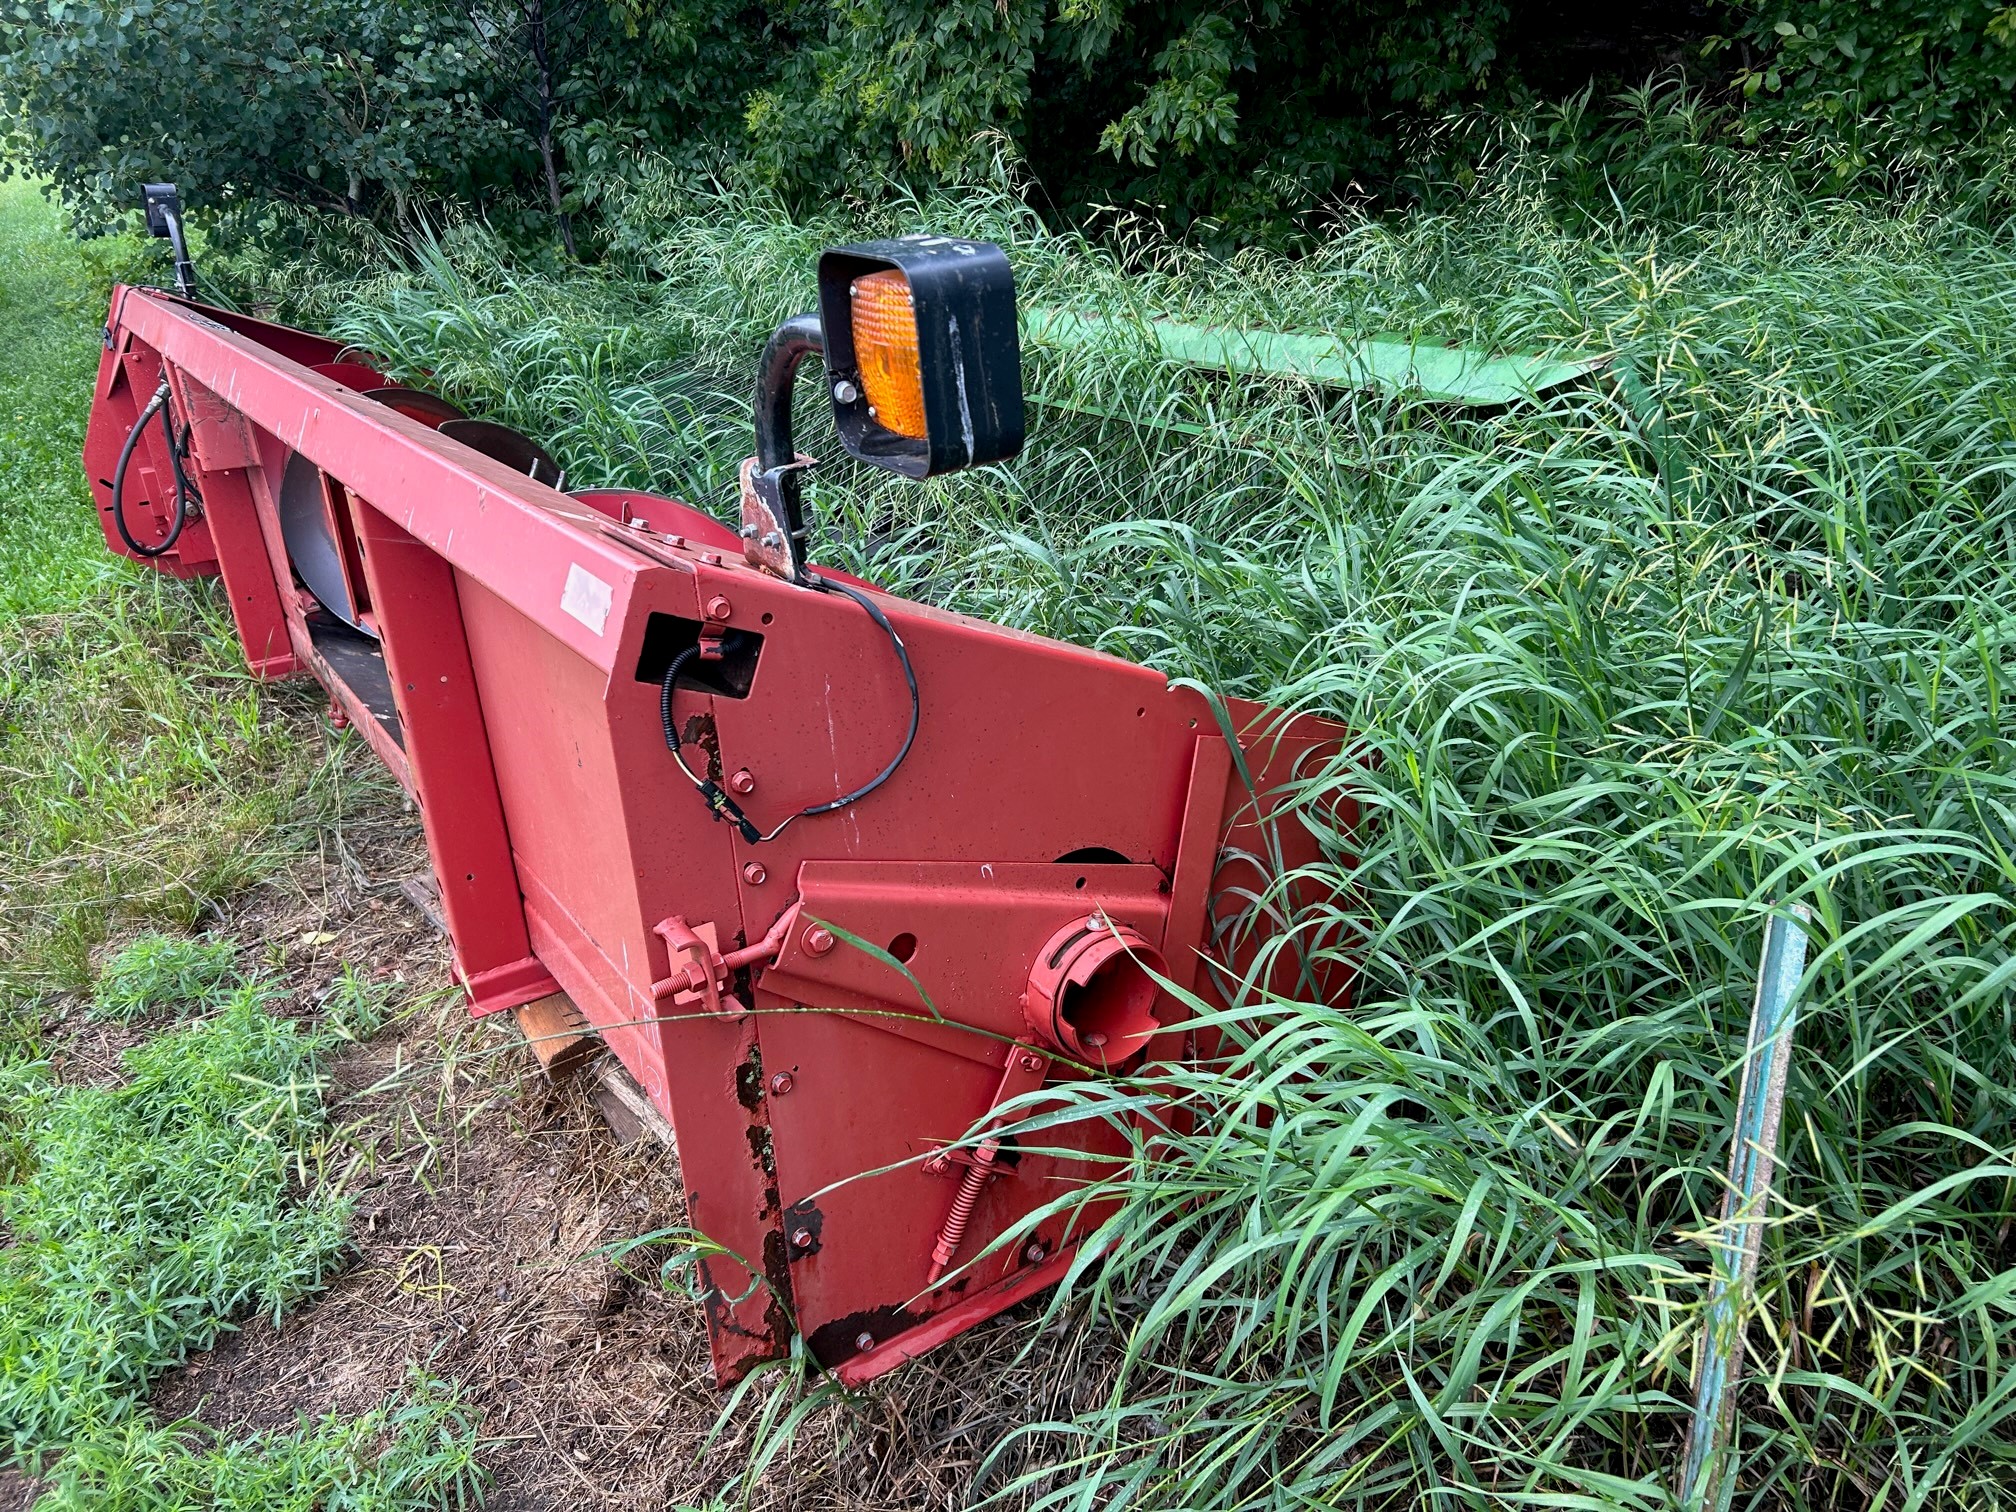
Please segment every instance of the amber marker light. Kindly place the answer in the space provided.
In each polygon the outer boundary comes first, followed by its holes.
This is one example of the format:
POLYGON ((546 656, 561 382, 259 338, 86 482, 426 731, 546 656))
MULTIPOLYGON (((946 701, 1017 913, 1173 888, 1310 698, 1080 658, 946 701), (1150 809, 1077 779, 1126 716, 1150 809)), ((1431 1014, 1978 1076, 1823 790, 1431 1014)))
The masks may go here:
POLYGON ((993 244, 941 236, 919 235, 829 249, 819 258, 820 338, 837 435, 849 455, 908 477, 925 478, 1013 457, 1023 442, 1023 405, 1012 271, 1002 250, 993 244))
POLYGON ((892 269, 857 277, 849 285, 856 359, 870 417, 886 429, 904 437, 923 440, 928 434, 923 392, 917 326, 908 278, 900 271, 892 269))

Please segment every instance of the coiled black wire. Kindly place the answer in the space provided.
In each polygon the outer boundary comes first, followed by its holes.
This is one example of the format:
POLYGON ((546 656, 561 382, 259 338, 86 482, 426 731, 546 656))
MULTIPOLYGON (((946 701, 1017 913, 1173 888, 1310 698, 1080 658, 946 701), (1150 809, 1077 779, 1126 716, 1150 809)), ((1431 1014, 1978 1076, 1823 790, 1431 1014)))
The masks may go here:
POLYGON ((844 583, 808 573, 806 583, 818 591, 839 593, 860 605, 888 637, 895 650, 905 680, 910 703, 908 727, 897 753, 874 778, 836 799, 807 807, 791 814, 766 834, 751 822, 729 794, 710 778, 698 775, 685 763, 672 709, 675 682, 688 663, 700 653, 697 643, 673 657, 661 683, 660 714, 664 738, 674 759, 717 819, 734 824, 745 841, 752 844, 773 840, 795 819, 830 813, 857 802, 875 792, 891 778, 909 754, 920 726, 921 704, 915 671, 900 635, 883 611, 864 593, 844 583))
POLYGON ((137 556, 148 559, 158 558, 174 548, 190 517, 192 497, 200 506, 200 499, 184 473, 181 462, 187 448, 187 431, 178 441, 167 406, 170 389, 165 377, 146 406, 142 409, 123 445, 112 476, 111 514, 118 535, 127 548, 137 556), (134 538, 124 516, 123 487, 132 455, 145 428, 158 412, 171 460, 175 494, 175 512, 163 540, 151 546, 143 545, 134 538))

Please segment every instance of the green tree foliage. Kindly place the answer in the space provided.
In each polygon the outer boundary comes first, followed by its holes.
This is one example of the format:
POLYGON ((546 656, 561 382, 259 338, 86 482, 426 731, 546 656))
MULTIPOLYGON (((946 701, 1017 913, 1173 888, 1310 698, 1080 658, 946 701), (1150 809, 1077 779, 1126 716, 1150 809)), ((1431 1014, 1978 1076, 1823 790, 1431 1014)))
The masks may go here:
POLYGON ((824 36, 787 59, 775 83, 753 95, 747 123, 757 160, 780 187, 800 192, 892 172, 920 180, 967 174, 1011 144, 1058 202, 1137 201, 1157 206, 1179 225, 1210 215, 1238 239, 1277 234, 1359 174, 1390 162, 1393 113, 1442 107, 1497 87, 1502 40, 1515 18, 1512 0, 1453 0, 1434 6, 1410 0, 1269 0, 1242 8, 1175 0, 832 0, 824 36))
POLYGON ((1738 71, 1736 81, 1746 95, 1846 125, 1871 114, 1887 117, 1920 141, 1945 142, 1971 131, 1986 116, 2004 113, 2016 91, 2016 6, 1992 0, 1784 0, 1751 6, 1743 35, 1756 60, 1738 71))
POLYGON ((348 209, 440 181, 489 145, 490 130, 479 105, 479 63, 454 12, 426 5, 320 0, 282 5, 243 4, 240 0, 38 0, 16 5, 0 44, 0 98, 14 109, 0 120, 0 157, 54 181, 74 203, 126 206, 143 179, 173 177, 197 203, 238 195, 348 209))
POLYGON ((1818 125, 1850 144, 1873 117, 1910 141, 1951 148, 2007 108, 2016 80, 2016 7, 1991 0, 1656 0, 1628 7, 1583 0, 870 0, 316 0, 278 8, 202 0, 12 0, 17 25, 0 36, 0 108, 14 107, 0 152, 55 180, 74 199, 125 206, 138 179, 173 175, 202 203, 233 196, 397 213, 409 198, 474 202, 504 225, 526 213, 574 249, 577 221, 652 152, 698 170, 738 162, 802 210, 844 193, 969 181, 1008 160, 1066 217, 1100 205, 1149 210, 1166 224, 1218 243, 1292 242, 1341 202, 1401 185, 1424 125, 1479 106, 1502 111, 1688 68, 1750 110, 1743 130, 1818 125))

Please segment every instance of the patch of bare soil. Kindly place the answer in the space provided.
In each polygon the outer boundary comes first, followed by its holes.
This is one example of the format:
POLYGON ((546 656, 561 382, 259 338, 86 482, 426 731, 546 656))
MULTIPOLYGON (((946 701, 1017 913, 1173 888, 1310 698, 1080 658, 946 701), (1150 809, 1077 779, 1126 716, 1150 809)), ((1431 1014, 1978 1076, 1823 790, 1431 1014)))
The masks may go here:
MULTIPOLYGON (((457 1381, 481 1418, 493 1510, 703 1507, 734 1486, 748 1462, 756 1398, 723 1426, 699 1307, 641 1251, 620 1267, 600 1252, 615 1242, 681 1225, 684 1213, 675 1155, 650 1139, 621 1144, 593 1107, 584 1073, 549 1085, 507 1015, 472 1025, 448 983, 446 944, 400 892, 400 880, 426 870, 415 826, 394 812, 329 838, 323 858, 249 894, 220 920, 289 992, 281 1011, 310 1012, 346 964, 360 976, 420 994, 421 1006, 336 1062, 329 1097, 335 1126, 322 1175, 353 1196, 355 1260, 322 1295, 279 1322, 256 1320, 162 1379, 151 1404, 162 1422, 191 1416, 233 1437, 333 1411, 361 1413, 401 1387, 411 1366, 457 1381)), ((819 1409, 750 1491, 753 1508, 953 1508, 967 1502, 986 1452, 1017 1424, 1067 1415, 1102 1395, 1110 1379, 1111 1337, 1089 1345, 1083 1328, 1039 1339, 1040 1304, 1031 1302, 845 1401, 819 1409)), ((58 1036, 80 1077, 116 1074, 115 1038, 78 1018, 58 1036)), ((0 1474, 0 1512, 10 1512, 10 1480, 0 1474)))

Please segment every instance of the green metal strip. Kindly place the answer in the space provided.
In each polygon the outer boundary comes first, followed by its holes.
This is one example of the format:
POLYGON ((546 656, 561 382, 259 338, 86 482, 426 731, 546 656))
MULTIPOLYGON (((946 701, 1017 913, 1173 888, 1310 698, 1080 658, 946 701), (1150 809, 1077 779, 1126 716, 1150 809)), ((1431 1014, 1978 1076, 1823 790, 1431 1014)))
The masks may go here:
POLYGON ((1333 337, 1039 308, 1024 311, 1024 333, 1030 340, 1080 348, 1112 343, 1140 346, 1147 343, 1170 360, 1236 374, 1300 379, 1328 387, 1368 390, 1478 407, 1508 404, 1581 379, 1609 362, 1608 356, 1566 359, 1520 354, 1493 355, 1462 346, 1429 344, 1386 336, 1347 341, 1333 337))

